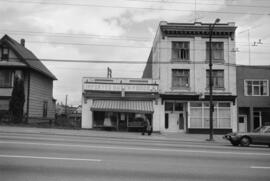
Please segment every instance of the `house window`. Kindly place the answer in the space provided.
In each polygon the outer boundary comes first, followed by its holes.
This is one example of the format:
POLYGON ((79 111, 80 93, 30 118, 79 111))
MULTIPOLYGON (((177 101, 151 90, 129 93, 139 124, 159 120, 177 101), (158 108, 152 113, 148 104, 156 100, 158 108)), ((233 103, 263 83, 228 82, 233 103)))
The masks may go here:
POLYGON ((180 60, 189 60, 189 42, 172 42, 172 59, 177 61, 180 60))
MULTIPOLYGON (((224 43, 222 42, 214 42, 210 43, 212 44, 212 60, 224 60, 224 43)), ((210 44, 208 41, 206 44, 206 59, 209 60, 210 56, 210 50, 209 52, 210 44)))
POLYGON ((245 80, 245 95, 248 96, 268 96, 269 94, 269 89, 268 80, 245 80))
POLYGON ((46 118, 47 117, 48 107, 48 103, 49 102, 45 101, 43 103, 43 117, 46 118))
POLYGON ((8 88, 12 87, 12 72, 7 70, 0 70, 0 87, 3 88, 8 88))
POLYGON ((181 69, 173 69, 172 72, 172 88, 189 88, 189 70, 181 69))
POLYGON ((8 61, 9 57, 9 49, 5 47, 2 47, 1 58, 2 61, 8 61))
MULTIPOLYGON (((224 70, 212 70, 212 78, 213 88, 216 89, 220 88, 224 88, 224 70)), ((209 70, 207 70, 207 78, 206 76, 207 80, 206 78, 207 85, 207 88, 209 88, 209 70)))

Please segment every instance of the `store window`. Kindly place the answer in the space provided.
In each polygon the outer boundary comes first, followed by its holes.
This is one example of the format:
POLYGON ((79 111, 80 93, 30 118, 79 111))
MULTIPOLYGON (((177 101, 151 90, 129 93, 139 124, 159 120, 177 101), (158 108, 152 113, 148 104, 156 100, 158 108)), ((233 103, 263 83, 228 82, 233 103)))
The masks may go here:
MULTIPOLYGON (((215 89, 224 88, 224 70, 212 70, 212 78, 213 88, 215 89)), ((206 75, 207 73, 206 82, 207 88, 209 88, 209 70, 207 70, 206 75)))
POLYGON ((189 60, 189 42, 172 42, 172 60, 175 61, 185 61, 189 60))
MULTIPOLYGON (((209 103, 207 102, 204 103, 200 102, 191 102, 190 105, 190 128, 204 128, 208 129, 209 127, 210 122, 209 115, 209 103)), ((214 102, 213 122, 213 127, 216 128, 231 128, 231 116, 230 103, 228 102, 214 102)))
MULTIPOLYGON (((222 42, 214 42, 210 43, 212 44, 212 60, 215 61, 220 61, 224 60, 224 43, 222 42)), ((209 60, 210 56, 210 44, 208 41, 206 44, 206 59, 209 60)))
POLYGON ((174 89, 189 88, 189 70, 183 69, 173 69, 172 72, 172 88, 174 89))
POLYGON ((173 107, 175 105, 171 102, 165 102, 165 111, 173 111, 173 107))
POLYGON ((12 72, 8 70, 0 70, 0 88, 7 88, 12 87, 12 72))
POLYGON ((269 94, 269 87, 268 80, 245 80, 244 83, 245 95, 248 96, 268 96, 269 94))
POLYGON ((165 111, 171 111, 169 112, 178 111, 183 111, 184 109, 184 103, 178 102, 165 102, 165 111))

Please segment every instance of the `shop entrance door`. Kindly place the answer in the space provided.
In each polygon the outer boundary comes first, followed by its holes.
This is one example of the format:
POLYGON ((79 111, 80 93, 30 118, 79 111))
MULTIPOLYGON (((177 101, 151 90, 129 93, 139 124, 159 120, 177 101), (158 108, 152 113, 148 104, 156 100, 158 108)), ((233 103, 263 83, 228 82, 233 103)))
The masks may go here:
POLYGON ((239 115, 238 122, 239 130, 237 131, 242 132, 247 132, 247 115, 239 115))
POLYGON ((171 132, 179 132, 184 131, 184 116, 182 112, 179 113, 175 112, 174 113, 170 113, 169 116, 169 120, 168 131, 171 132))
POLYGON ((254 123, 254 130, 257 128, 262 126, 262 119, 261 112, 258 111, 253 113, 254 119, 253 117, 254 121, 253 119, 254 123))

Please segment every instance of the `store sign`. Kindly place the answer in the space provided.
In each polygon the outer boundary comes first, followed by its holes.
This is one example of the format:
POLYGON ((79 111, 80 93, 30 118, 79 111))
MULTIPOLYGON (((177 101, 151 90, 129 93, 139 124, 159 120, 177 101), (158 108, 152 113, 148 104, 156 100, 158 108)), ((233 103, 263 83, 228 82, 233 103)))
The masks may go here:
POLYGON ((0 100, 0 110, 8 110, 9 108, 9 100, 0 100))
POLYGON ((129 92, 127 91, 142 92, 158 92, 158 86, 156 85, 140 85, 122 84, 111 84, 93 83, 85 83, 84 86, 84 90, 104 91, 124 91, 129 92))

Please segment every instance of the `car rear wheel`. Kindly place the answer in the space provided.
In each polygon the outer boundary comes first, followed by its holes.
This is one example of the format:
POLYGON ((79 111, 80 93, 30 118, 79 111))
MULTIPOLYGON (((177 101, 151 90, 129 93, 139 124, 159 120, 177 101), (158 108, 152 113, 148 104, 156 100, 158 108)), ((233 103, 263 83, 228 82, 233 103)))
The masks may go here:
POLYGON ((240 142, 241 146, 245 146, 246 147, 250 145, 251 141, 248 137, 243 137, 240 142))

